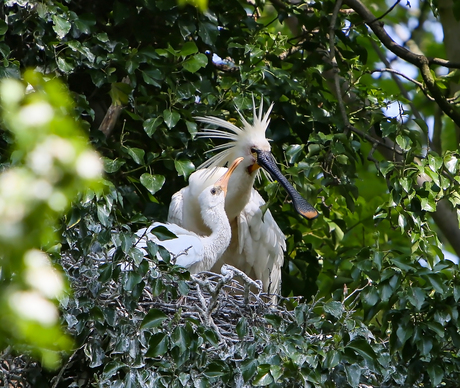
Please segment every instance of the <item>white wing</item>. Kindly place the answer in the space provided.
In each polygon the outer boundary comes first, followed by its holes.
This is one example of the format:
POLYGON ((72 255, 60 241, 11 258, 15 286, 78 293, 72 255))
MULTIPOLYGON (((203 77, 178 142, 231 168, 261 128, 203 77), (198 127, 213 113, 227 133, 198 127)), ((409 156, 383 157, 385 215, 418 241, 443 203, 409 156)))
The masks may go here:
POLYGON ((222 264, 230 264, 242 270, 249 276, 253 278, 262 280, 264 286, 264 290, 273 293, 279 293, 281 274, 281 268, 284 262, 284 251, 286 248, 285 237, 268 209, 263 216, 260 207, 266 203, 261 196, 256 190, 252 189, 250 199, 243 210, 237 218, 236 222, 232 222, 232 240, 228 249, 212 269, 212 271, 219 271, 222 264))
POLYGON ((174 224, 180 225, 182 224, 183 214, 183 193, 186 188, 184 188, 179 191, 175 193, 172 197, 168 213, 168 222, 174 224))
MULTIPOLYGON (((281 277, 281 268, 284 262, 284 252, 286 248, 285 237, 268 209, 263 218, 260 207, 266 203, 261 196, 255 189, 251 188, 250 197, 248 202, 235 220, 231 220, 232 236, 230 244, 226 251, 210 271, 219 272, 223 264, 230 264, 243 271, 252 278, 262 280, 265 292, 279 293, 281 277)), ((173 195, 168 214, 168 222, 172 222, 202 235, 208 235, 211 231, 203 224, 197 199, 198 194, 206 187, 215 182, 227 169, 220 167, 215 170, 215 175, 213 169, 201 169, 192 174, 189 181, 189 185, 173 195)))
POLYGON ((149 240, 154 242, 158 245, 162 246, 169 251, 175 264, 189 269, 196 264, 200 263, 204 256, 204 250, 202 242, 199 236, 179 226, 172 224, 165 224, 156 222, 148 228, 144 228, 137 231, 136 233, 140 238, 136 246, 138 248, 146 248, 149 240), (152 229, 159 226, 164 226, 177 236, 177 238, 161 241, 151 232, 152 229))

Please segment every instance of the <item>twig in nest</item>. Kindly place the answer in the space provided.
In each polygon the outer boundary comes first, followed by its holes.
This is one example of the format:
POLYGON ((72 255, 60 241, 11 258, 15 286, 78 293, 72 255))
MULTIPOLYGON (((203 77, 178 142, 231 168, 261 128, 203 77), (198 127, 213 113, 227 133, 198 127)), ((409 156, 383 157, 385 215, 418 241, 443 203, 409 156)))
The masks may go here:
POLYGON ((224 264, 221 269, 221 272, 225 277, 230 276, 232 279, 236 273, 244 282, 244 300, 245 304, 249 304, 249 295, 250 287, 252 286, 259 290, 259 294, 262 288, 262 284, 260 280, 254 281, 242 271, 230 265, 224 264))

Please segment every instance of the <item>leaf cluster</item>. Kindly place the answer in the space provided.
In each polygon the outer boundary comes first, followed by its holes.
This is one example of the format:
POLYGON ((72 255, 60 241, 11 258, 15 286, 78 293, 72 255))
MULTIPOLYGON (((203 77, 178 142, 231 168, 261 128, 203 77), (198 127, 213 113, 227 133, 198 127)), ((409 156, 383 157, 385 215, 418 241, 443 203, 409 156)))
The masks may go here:
MULTIPOLYGON (((452 144, 452 122, 446 123, 442 143, 447 152, 436 154, 430 148, 428 128, 423 119, 414 118, 413 106, 389 78, 370 75, 381 67, 376 49, 379 44, 356 13, 339 12, 332 28, 335 2, 285 3, 211 1, 203 14, 188 4, 180 8, 169 0, 48 2, 8 1, 0 12, 0 78, 22 78, 21 72, 30 66, 51 79, 59 78, 65 82, 75 101, 74 111, 95 148, 101 153, 105 171, 104 192, 82 191, 61 223, 62 245, 54 260, 63 263, 74 290, 62 304, 62 314, 79 347, 67 361, 57 383, 64 385, 69 377, 77 387, 91 384, 104 386, 245 384, 280 386, 358 386, 362 384, 386 386, 456 386, 458 375, 458 268, 444 257, 442 239, 430 216, 443 200, 458 210, 458 154, 452 144), (213 115, 238 123, 237 109, 250 118, 254 96, 257 104, 275 102, 267 135, 272 141, 272 151, 288 179, 322 214, 310 224, 299 218, 277 183, 262 181, 257 184, 287 239, 282 290, 283 297, 302 296, 305 302, 286 301, 287 306, 267 313, 267 306, 250 306, 231 322, 234 341, 224 349, 216 328, 186 314, 175 301, 195 288, 184 271, 170 265, 166 253, 151 245, 150 260, 135 246, 135 230, 155 220, 165 220, 171 195, 181 188, 215 143, 196 137, 198 129, 194 116, 213 115), (400 114, 392 118, 385 109, 394 100, 400 103, 400 114), (341 97, 346 106, 347 125, 338 103, 341 97), (340 76, 340 98, 335 87, 335 75, 340 76), (165 262, 152 262, 158 253, 165 262), (120 112, 111 122, 109 112, 120 112), (329 55, 334 48, 336 66, 329 55), (81 384, 73 376, 86 376, 81 384)), ((433 114, 437 106, 410 82, 404 84, 424 118, 433 114)), ((2 162, 10 161, 12 137, 2 131, 2 162)), ((436 77, 439 88, 449 77, 436 77)), ((396 21, 408 18, 397 10, 396 21)))

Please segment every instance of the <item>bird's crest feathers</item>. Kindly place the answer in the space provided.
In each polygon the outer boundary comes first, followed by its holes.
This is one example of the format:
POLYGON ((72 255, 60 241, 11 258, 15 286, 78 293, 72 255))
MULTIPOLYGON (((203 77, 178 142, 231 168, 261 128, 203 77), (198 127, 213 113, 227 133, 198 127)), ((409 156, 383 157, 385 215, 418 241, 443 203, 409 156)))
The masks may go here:
MULTIPOLYGON (((197 132, 198 137, 203 138, 211 138, 228 140, 228 142, 219 145, 205 152, 221 151, 213 156, 198 167, 198 169, 218 167, 226 164, 230 164, 233 160, 242 155, 236 154, 237 146, 248 147, 261 142, 265 143, 269 140, 264 137, 270 121, 269 115, 275 103, 272 103, 265 114, 263 114, 263 98, 261 101, 258 113, 253 98, 253 123, 251 124, 247 121, 239 109, 235 106, 240 117, 242 128, 240 128, 228 121, 213 116, 195 117, 196 120, 206 124, 218 126, 223 129, 205 128, 201 131, 197 132)), ((270 176, 263 170, 268 179, 272 180, 270 176)), ((260 172, 256 175, 260 178, 260 172)))

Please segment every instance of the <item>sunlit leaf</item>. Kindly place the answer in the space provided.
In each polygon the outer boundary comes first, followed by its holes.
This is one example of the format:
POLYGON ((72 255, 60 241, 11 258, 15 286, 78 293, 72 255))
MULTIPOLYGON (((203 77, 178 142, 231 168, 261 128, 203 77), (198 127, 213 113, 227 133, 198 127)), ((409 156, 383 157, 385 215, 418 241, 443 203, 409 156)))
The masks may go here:
POLYGON ((150 118, 144 121, 144 130, 150 138, 154 134, 159 125, 163 122, 163 118, 160 116, 156 116, 158 117, 150 118))
POLYGON ((179 120, 180 120, 180 114, 177 112, 175 111, 165 110, 164 109, 163 114, 164 121, 169 129, 174 128, 179 120))
POLYGON ((175 167, 177 172, 178 172, 179 176, 184 176, 184 178, 187 178, 191 173, 195 171, 195 166, 192 162, 192 161, 185 159, 176 159, 174 162, 175 167))
POLYGON ((55 14, 55 15, 52 16, 53 24, 53 28, 56 33, 60 39, 64 38, 70 30, 71 26, 71 24, 69 20, 65 19, 65 18, 55 14))
POLYGON ((134 148, 128 147, 126 149, 128 153, 135 162, 140 165, 144 164, 144 158, 145 152, 143 149, 132 147, 134 148))
POLYGON ((147 188, 149 192, 153 195, 162 188, 166 180, 164 176, 160 175, 154 175, 147 173, 145 173, 141 175, 140 180, 143 186, 147 188))

